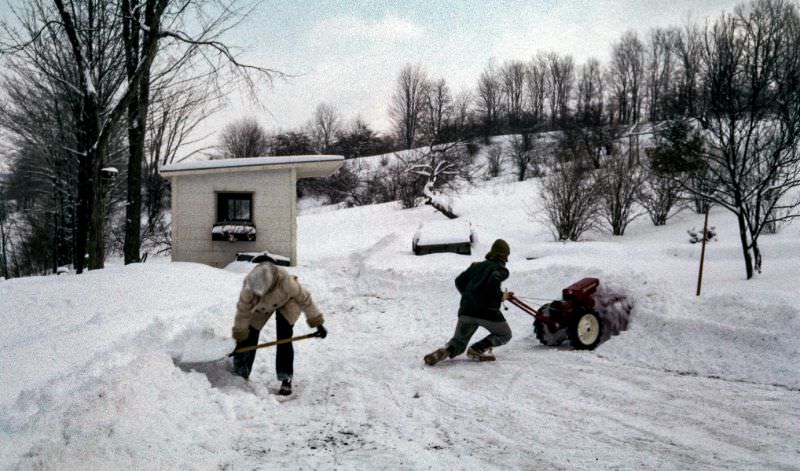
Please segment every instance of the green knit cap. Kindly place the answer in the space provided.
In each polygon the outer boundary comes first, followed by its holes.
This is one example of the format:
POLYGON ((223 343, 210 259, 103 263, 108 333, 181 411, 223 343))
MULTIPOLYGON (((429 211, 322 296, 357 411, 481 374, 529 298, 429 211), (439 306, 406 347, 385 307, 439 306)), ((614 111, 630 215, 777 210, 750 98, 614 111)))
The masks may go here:
POLYGON ((490 251, 486 254, 486 258, 494 258, 500 260, 504 263, 506 263, 508 259, 510 253, 510 249, 509 245, 505 240, 501 239, 496 239, 493 244, 490 251))

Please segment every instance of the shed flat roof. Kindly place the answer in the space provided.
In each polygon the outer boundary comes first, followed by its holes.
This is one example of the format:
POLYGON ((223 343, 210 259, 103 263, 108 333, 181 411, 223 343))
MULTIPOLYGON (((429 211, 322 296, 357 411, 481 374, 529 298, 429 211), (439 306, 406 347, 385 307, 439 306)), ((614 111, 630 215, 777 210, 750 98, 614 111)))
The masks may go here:
POLYGON ((314 176, 323 176, 334 172, 345 159, 340 155, 296 155, 294 156, 271 156, 225 159, 221 159, 202 161, 180 162, 163 166, 159 172, 164 176, 176 176, 184 174, 224 172, 228 171, 277 170, 291 168, 297 168, 298 178, 314 176))

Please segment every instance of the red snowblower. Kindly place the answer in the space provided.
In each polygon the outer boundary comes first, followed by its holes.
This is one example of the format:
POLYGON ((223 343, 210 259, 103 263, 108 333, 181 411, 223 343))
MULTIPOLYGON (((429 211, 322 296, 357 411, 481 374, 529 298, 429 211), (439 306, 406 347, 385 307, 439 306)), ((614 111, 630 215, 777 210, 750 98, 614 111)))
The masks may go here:
POLYGON ((574 349, 593 350, 601 343, 627 329, 633 305, 626 296, 601 289, 599 279, 587 277, 576 282, 562 290, 562 299, 546 303, 537 310, 513 295, 507 300, 535 319, 533 324, 536 337, 543 344, 549 346, 557 346, 568 340, 574 349))

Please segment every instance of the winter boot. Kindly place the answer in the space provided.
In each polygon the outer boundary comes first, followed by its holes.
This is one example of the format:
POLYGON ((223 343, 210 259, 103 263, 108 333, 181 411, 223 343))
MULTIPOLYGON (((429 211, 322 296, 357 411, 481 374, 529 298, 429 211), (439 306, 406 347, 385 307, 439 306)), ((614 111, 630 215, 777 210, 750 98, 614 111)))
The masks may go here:
POLYGON ((440 348, 429 354, 425 355, 424 360, 427 365, 432 366, 449 356, 449 351, 445 348, 440 348))
POLYGON ((247 380, 251 372, 252 360, 248 362, 248 360, 245 356, 250 352, 244 353, 233 354, 233 373, 247 380))
POLYGON ((484 350, 477 350, 470 347, 467 351, 467 357, 474 360, 481 361, 495 361, 496 357, 491 353, 491 348, 484 350))
POLYGON ((279 395, 287 396, 292 394, 292 383, 290 379, 287 379, 282 381, 280 388, 278 392, 279 395))

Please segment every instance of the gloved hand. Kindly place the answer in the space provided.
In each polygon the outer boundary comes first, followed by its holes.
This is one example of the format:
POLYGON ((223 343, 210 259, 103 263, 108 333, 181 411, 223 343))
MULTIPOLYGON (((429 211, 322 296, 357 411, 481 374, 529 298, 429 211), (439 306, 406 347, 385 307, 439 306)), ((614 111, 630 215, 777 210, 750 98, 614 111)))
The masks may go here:
POLYGON ((502 301, 506 301, 512 297, 513 297, 514 293, 509 291, 504 291, 502 297, 502 301))
POLYGON ((325 338, 327 335, 327 331, 323 325, 319 325, 317 328, 317 336, 321 338, 325 338))
POLYGON ((249 334, 249 328, 241 328, 233 327, 232 330, 232 337, 237 341, 242 341, 248 338, 249 334))

